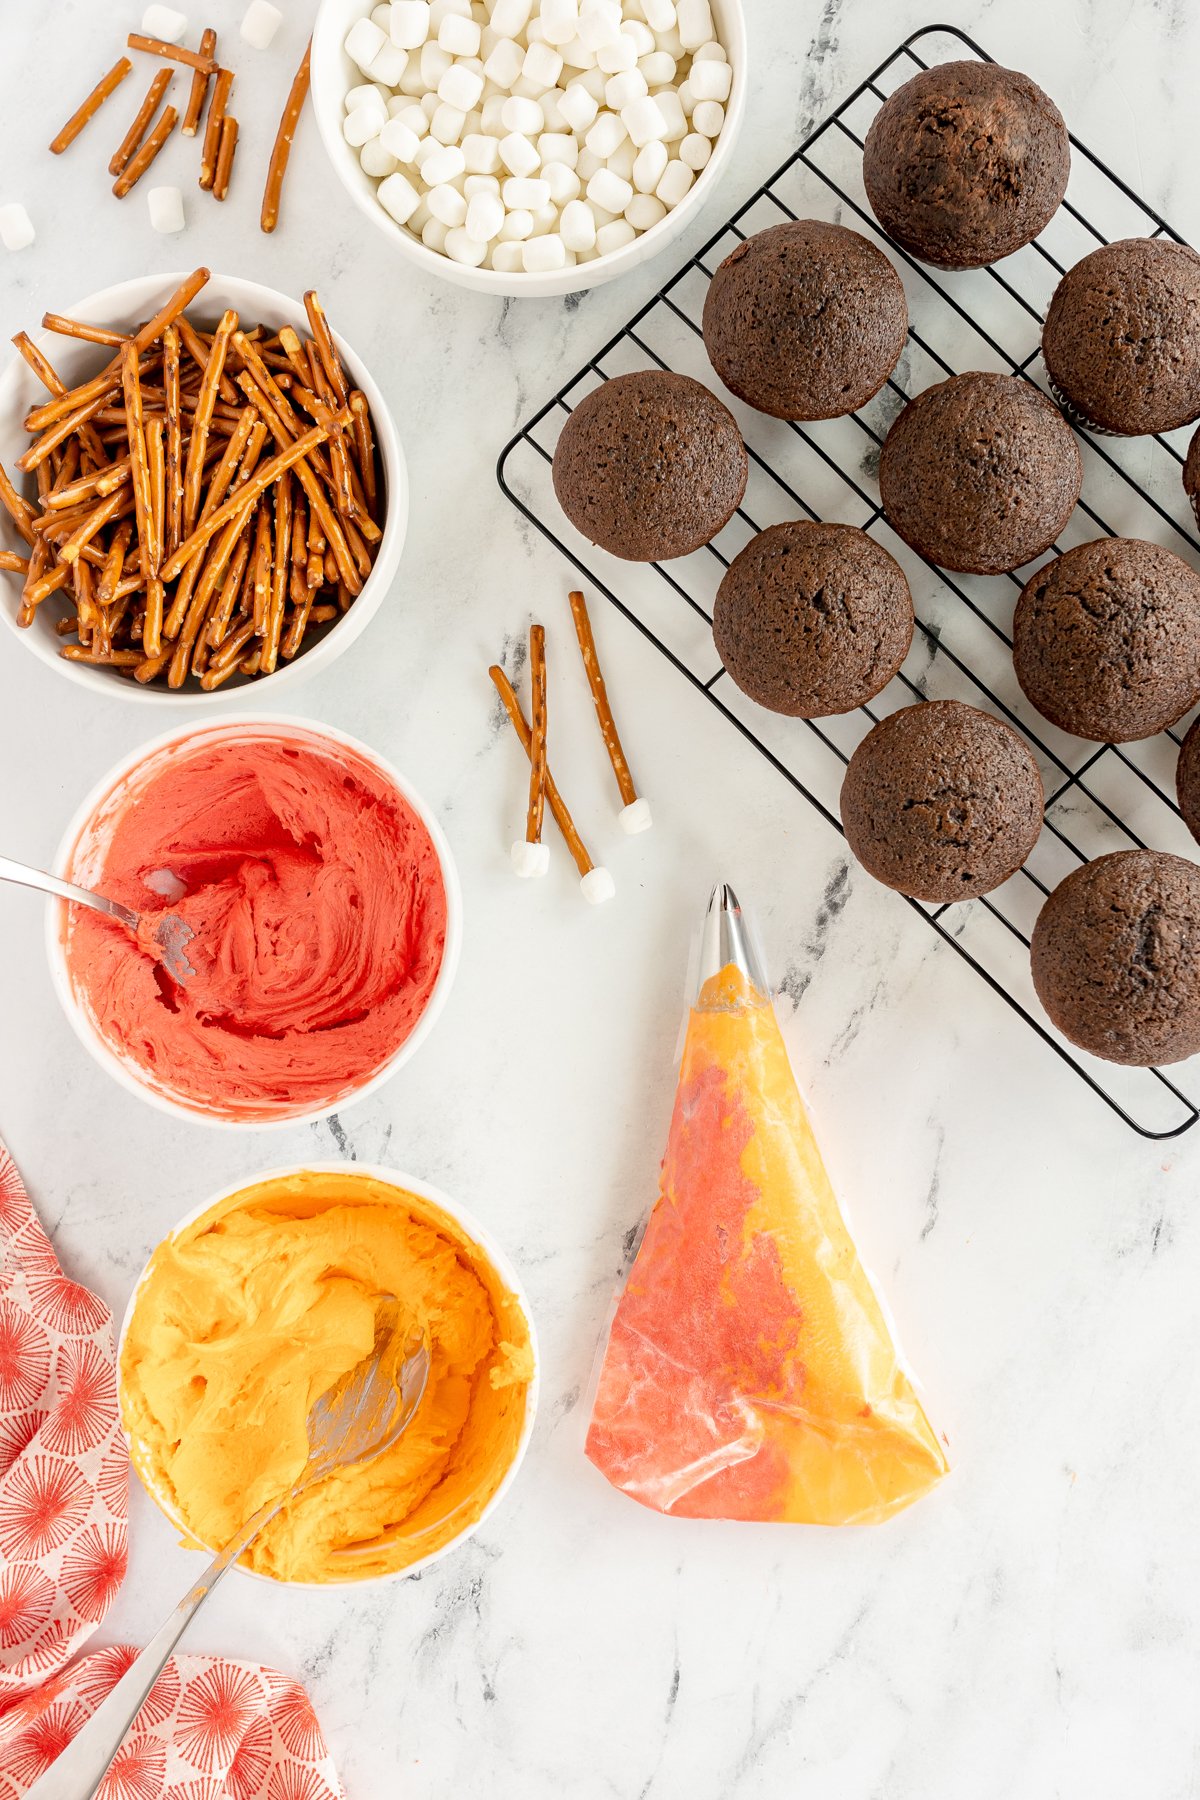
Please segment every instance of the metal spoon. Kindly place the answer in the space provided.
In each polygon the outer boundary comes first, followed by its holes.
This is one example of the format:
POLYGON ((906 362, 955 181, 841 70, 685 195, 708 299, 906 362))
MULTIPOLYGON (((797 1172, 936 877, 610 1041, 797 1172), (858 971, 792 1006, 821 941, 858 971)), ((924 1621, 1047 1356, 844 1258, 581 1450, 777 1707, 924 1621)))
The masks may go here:
MULTIPOLYGON (((80 904, 113 917, 123 924, 136 936, 141 923, 140 916, 132 909, 96 893, 0 855, 0 879, 43 891, 73 903, 80 904)), ((168 914, 158 921, 152 935, 162 954, 163 964, 176 981, 181 983, 196 973, 186 955, 184 946, 195 936, 194 930, 177 914, 168 914)))
POLYGON ((309 1455, 304 1471, 294 1486, 259 1509, 225 1547, 48 1771, 27 1790, 26 1800, 93 1800, 127 1733, 179 1640, 225 1573, 282 1508, 339 1468, 373 1459, 392 1446, 409 1424, 425 1391, 430 1365, 428 1341, 422 1332, 400 1337, 398 1305, 394 1301, 378 1309, 374 1350, 313 1405, 307 1420, 309 1455))

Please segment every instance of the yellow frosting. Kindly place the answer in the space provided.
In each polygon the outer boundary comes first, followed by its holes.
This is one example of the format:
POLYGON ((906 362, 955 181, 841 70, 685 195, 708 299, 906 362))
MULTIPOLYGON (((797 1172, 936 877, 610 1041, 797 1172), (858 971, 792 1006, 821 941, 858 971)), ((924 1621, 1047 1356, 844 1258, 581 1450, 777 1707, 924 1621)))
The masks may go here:
POLYGON ((339 1471, 283 1510, 247 1552, 245 1564, 277 1579, 322 1582, 351 1580, 396 1571, 442 1546, 479 1518, 512 1463, 522 1434, 533 1373, 533 1351, 523 1310, 486 1255, 450 1216, 431 1202, 362 1172, 305 1172, 251 1186, 222 1201, 158 1247, 137 1294, 121 1354, 121 1405, 135 1463, 148 1487, 198 1542, 220 1548, 257 1508, 295 1483, 306 1462, 306 1419, 314 1400, 372 1350, 380 1294, 396 1295, 408 1320, 428 1330, 432 1363, 424 1398, 403 1436, 388 1452, 366 1465, 339 1471))

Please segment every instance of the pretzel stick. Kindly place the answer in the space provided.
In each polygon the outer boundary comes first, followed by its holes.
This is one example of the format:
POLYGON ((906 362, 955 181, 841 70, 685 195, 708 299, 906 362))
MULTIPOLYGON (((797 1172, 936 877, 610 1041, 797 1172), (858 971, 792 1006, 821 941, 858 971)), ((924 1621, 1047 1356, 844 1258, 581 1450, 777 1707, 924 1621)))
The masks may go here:
POLYGON ((101 79, 52 141, 49 147, 52 153, 58 155, 65 151, 94 116, 101 106, 131 71, 133 64, 123 55, 101 79))
MULTIPOLYGON (((545 773, 545 798, 574 860, 581 877, 587 875, 594 866, 547 765, 545 773)), ((489 669, 490 678, 495 686, 510 720, 527 755, 531 755, 532 736, 517 697, 504 671, 496 664, 489 669)))
POLYGON ((167 106, 160 116, 154 128, 113 185, 113 194, 119 198, 124 198, 155 160, 177 122, 178 115, 174 106, 167 106))
MULTIPOLYGON (((361 582, 342 523, 326 499, 310 464, 306 458, 296 463, 296 471, 312 508, 316 510, 333 558, 337 576, 345 581, 354 596, 361 591, 361 582)), ((238 378, 243 390, 264 415, 282 451, 289 443, 286 428, 247 372, 238 378)), ((338 415, 331 415, 327 422, 313 427, 304 437, 311 438, 316 431, 328 437, 338 415)), ((303 437, 293 441, 293 446, 305 441, 303 437)), ((348 413, 340 416, 345 423, 348 413)))
POLYGON ((17 573, 27 574, 29 566, 29 558, 24 558, 13 552, 0 550, 0 569, 17 573))
POLYGON ((143 582, 148 586, 151 576, 159 572, 152 555, 150 516, 151 512, 151 488, 143 421, 142 401, 138 355, 132 342, 127 344, 122 354, 122 378, 128 435, 139 560, 143 582))
POLYGON ((237 143, 239 126, 237 119, 226 112, 222 120, 217 159, 212 188, 213 198, 223 202, 227 197, 233 161, 237 143))
POLYGON ((275 487, 275 529, 274 533, 275 555, 272 577, 272 588, 262 649, 261 669, 265 673, 272 673, 277 665, 283 618, 288 588, 289 559, 288 555, 291 533, 292 487, 290 476, 286 472, 275 487))
POLYGON ((184 535, 191 533, 195 526, 199 512, 202 465, 209 427, 230 339, 238 324, 237 312, 228 308, 223 314, 216 330, 203 374, 189 445, 184 483, 182 526, 184 535))
POLYGON ((568 597, 585 672, 590 686, 601 732, 624 806, 631 806, 637 801, 638 795, 620 740, 599 661, 585 598, 581 591, 571 591, 568 597))
POLYGON ((271 156, 260 216, 260 228, 265 233, 273 233, 277 224, 282 187, 288 164, 295 132, 310 85, 311 38, 292 83, 280 122, 271 156))
MULTIPOLYGON (((119 386, 122 357, 118 353, 93 380, 31 411, 24 422, 27 429, 34 431, 54 423, 95 396, 106 393, 111 386, 119 386)), ((122 351, 126 343, 133 343, 141 356, 158 340, 165 328, 179 317, 210 278, 210 271, 202 266, 188 276, 154 317, 139 329, 133 338, 122 340, 122 351)))
POLYGON ((69 565, 77 562, 85 545, 89 544, 106 523, 122 511, 131 496, 128 488, 120 488, 97 504, 75 528, 59 548, 59 560, 69 565))
POLYGON ((142 651, 133 649, 115 649, 105 654, 79 645, 67 645, 60 650, 59 654, 68 660, 100 666, 126 667, 134 670, 142 661, 142 651))
POLYGON ((252 627, 255 635, 260 637, 265 633, 269 603, 272 587, 272 552, 270 516, 267 507, 260 507, 257 521, 255 551, 253 570, 253 600, 252 627))
POLYGON ((232 71, 223 68, 218 70, 208 117, 202 149, 199 185, 204 190, 212 190, 216 171, 223 121, 234 78, 232 71))
POLYGON ((239 661, 253 634, 252 621, 247 621, 232 634, 212 657, 208 669, 201 679, 201 686, 208 691, 216 688, 238 671, 239 661))
POLYGON ((168 677, 169 685, 177 688, 185 678, 195 641, 239 539, 244 533, 254 501, 243 489, 243 497, 239 497, 238 509, 224 524, 220 536, 206 558, 203 570, 190 603, 187 616, 178 638, 168 677))
POLYGON ((141 143, 146 131, 173 79, 173 72, 168 69, 162 69, 155 74, 144 98, 124 138, 109 163, 109 174, 120 176, 141 143))
MULTIPOLYGON (((332 475, 331 490, 337 510, 344 523, 360 516, 354 497, 350 464, 340 433, 335 433, 330 442, 330 460, 332 475)), ((321 397, 319 401, 314 397, 309 403, 309 409, 320 424, 334 417, 338 404, 333 388, 319 354, 309 345, 310 357, 314 381, 318 386, 321 397)))
MULTIPOLYGON (((204 523, 219 506, 226 490, 222 482, 237 496, 256 467, 267 436, 266 428, 248 407, 245 419, 239 427, 221 462, 202 509, 200 523, 204 523), (238 467, 234 467, 229 454, 236 442, 242 445, 238 467)), ((205 563, 205 552, 201 547, 190 558, 181 575, 164 628, 165 634, 170 637, 177 636, 187 617, 195 584, 200 577, 205 563)))
POLYGON ((127 46, 172 62, 183 64, 210 76, 216 72, 218 66, 212 56, 169 43, 157 38, 131 32, 127 39, 127 46))
POLYGON ((96 597, 103 605, 112 600, 124 565, 125 556, 132 537, 133 526, 131 521, 125 520, 118 526, 111 542, 96 590, 96 597))
POLYGON ((182 475, 182 427, 180 413, 180 338, 177 326, 171 324, 163 333, 163 374, 166 410, 165 486, 166 490, 163 554, 170 554, 177 546, 182 536, 183 480, 182 475))
POLYGON ((0 463, 0 500, 26 544, 32 547, 35 536, 32 525, 35 510, 17 491, 0 463))
POLYGON ((126 340, 125 334, 107 328, 73 320, 65 316, 47 312, 42 317, 42 329, 80 340, 116 348, 121 348, 126 340))
POLYGON ((17 459, 17 466, 27 473, 36 472, 62 443, 95 415, 101 411, 107 402, 115 398, 121 392, 119 379, 91 400, 61 418, 45 432, 30 449, 17 459))
POLYGON ((324 580, 324 565, 325 543, 317 510, 310 504, 308 527, 308 556, 306 576, 307 585, 311 590, 320 587, 324 580))
POLYGON ((357 457, 367 510, 372 520, 376 518, 378 499, 374 444, 371 429, 369 407, 365 396, 359 389, 350 393, 349 402, 353 417, 357 457))
POLYGON ((157 572, 164 552, 166 496, 164 436, 166 422, 156 415, 147 421, 145 431, 150 490, 150 521, 151 535, 150 556, 154 571, 147 585, 145 613, 142 638, 144 651, 150 656, 155 656, 160 652, 164 599, 163 583, 157 572))
MULTIPOLYGON (((45 540, 39 535, 34 536, 17 621, 23 627, 31 624, 37 606, 53 588, 47 586, 45 572, 50 560, 50 552, 45 540)), ((62 580, 55 585, 64 585, 70 574, 69 567, 61 564, 62 580)))
MULTIPOLYGON (((181 129, 184 136, 195 136, 207 96, 210 73, 198 68, 193 75, 188 102, 181 129)), ((201 36, 200 54, 210 60, 214 59, 217 40, 215 30, 206 27, 201 36)))
MULTIPOLYGON (((178 323, 182 345, 192 359, 201 380, 209 360, 212 338, 196 331, 185 317, 180 317, 178 323)), ((220 380, 219 389, 221 399, 231 405, 238 405, 238 394, 227 371, 223 369, 220 380)))
MULTIPOLYGON (((62 397, 68 390, 44 353, 35 345, 26 332, 20 331, 11 340, 26 362, 53 396, 62 397)), ((98 433, 93 424, 88 422, 80 426, 79 435, 82 445, 97 468, 108 467, 108 458, 98 433)))
POLYGON ((529 631, 529 652, 531 683, 531 712, 530 781, 525 840, 530 844, 540 844, 543 823, 547 767, 547 689, 544 627, 534 623, 529 631))

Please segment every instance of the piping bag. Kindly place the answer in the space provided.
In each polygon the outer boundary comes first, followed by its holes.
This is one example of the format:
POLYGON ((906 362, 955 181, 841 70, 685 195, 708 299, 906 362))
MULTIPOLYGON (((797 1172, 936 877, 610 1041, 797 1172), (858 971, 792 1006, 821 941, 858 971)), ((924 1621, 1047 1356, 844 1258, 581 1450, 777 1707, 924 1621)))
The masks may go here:
POLYGON ((947 1472, 947 1460, 900 1359, 881 1306, 843 1220, 792 1071, 767 986, 733 890, 718 883, 705 920, 695 1001, 690 1014, 658 1198, 616 1308, 600 1369, 586 1443, 587 1456, 613 1485, 652 1510, 679 1516, 834 1525, 876 1523, 918 1499, 947 1472))

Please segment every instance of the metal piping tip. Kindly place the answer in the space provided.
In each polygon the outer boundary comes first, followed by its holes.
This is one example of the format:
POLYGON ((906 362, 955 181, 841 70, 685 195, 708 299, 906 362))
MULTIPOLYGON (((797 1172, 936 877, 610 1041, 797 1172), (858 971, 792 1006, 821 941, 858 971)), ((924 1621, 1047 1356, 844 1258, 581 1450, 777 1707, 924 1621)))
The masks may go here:
POLYGON ((718 882, 712 890, 702 932, 698 967, 697 992, 712 978, 731 965, 739 969, 758 992, 766 997, 768 989, 758 954, 751 940, 750 931, 734 890, 726 883, 718 882))

